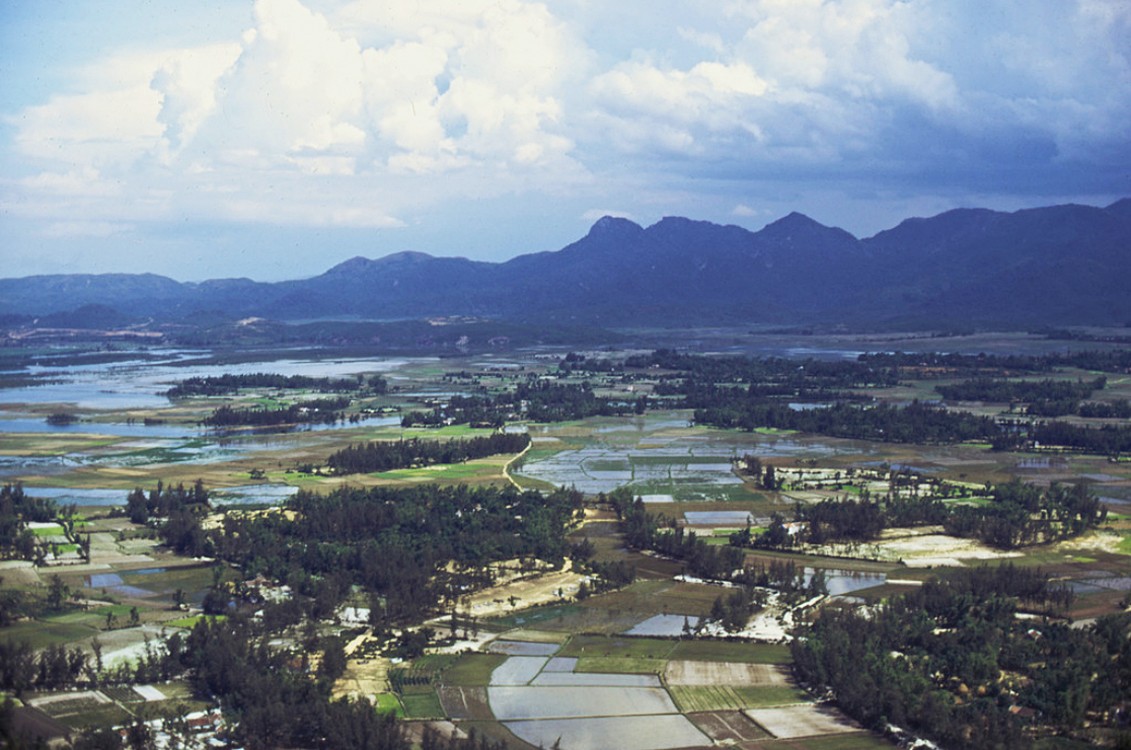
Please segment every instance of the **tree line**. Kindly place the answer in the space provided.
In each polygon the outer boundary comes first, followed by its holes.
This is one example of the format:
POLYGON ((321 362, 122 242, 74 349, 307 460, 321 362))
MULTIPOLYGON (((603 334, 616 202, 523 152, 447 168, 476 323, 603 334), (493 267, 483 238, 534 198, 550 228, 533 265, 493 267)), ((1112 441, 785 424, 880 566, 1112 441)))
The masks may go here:
POLYGON ((1108 509, 1084 483, 1063 484, 1055 482, 1045 488, 1015 480, 987 486, 987 500, 976 504, 944 503, 941 497, 931 494, 901 494, 893 492, 876 498, 865 492, 859 497, 830 498, 810 505, 796 504, 794 512, 795 530, 789 531, 781 514, 774 514, 767 529, 755 535, 749 527, 731 535, 730 542, 737 547, 788 548, 804 543, 818 545, 834 542, 868 542, 877 540, 886 528, 942 525, 949 535, 975 539, 999 549, 1013 549, 1075 537, 1105 522, 1108 509))
POLYGON ((211 508, 208 492, 205 488, 202 480, 198 479, 189 489, 181 483, 169 487, 159 480, 155 488, 147 492, 138 486, 127 495, 125 511, 131 522, 144 525, 153 521, 164 544, 180 554, 195 557, 212 555, 212 544, 202 527, 201 521, 211 508))
POLYGON ((578 384, 553 382, 544 380, 532 380, 518 383, 512 392, 491 396, 453 396, 445 405, 439 405, 428 411, 413 411, 402 416, 402 426, 438 426, 450 424, 467 424, 480 427, 501 427, 508 419, 523 418, 538 422, 554 422, 576 420, 596 416, 619 416, 644 413, 647 408, 647 399, 640 397, 621 399, 597 396, 588 382, 578 384))
POLYGON ((342 378, 315 377, 296 375, 287 376, 271 373, 233 374, 227 373, 217 376, 187 378, 168 390, 165 395, 172 400, 197 396, 219 396, 235 394, 242 388, 267 388, 277 390, 310 390, 330 392, 354 392, 365 389, 375 394, 384 394, 387 389, 387 381, 381 376, 342 378))
POLYGON ((410 488, 342 488, 324 496, 301 491, 284 505, 287 514, 273 513, 251 516, 229 513, 211 537, 218 557, 234 564, 250 576, 261 573, 285 583, 300 593, 324 600, 324 609, 332 609, 353 586, 359 586, 372 601, 371 611, 376 626, 413 622, 453 599, 468 586, 477 587, 491 583, 483 570, 493 561, 535 557, 559 564, 568 552, 566 534, 581 506, 581 494, 564 488, 544 495, 514 488, 424 485, 410 488))
POLYGON ((786 404, 732 396, 719 399, 721 403, 696 408, 693 419, 700 424, 751 431, 760 428, 794 430, 851 439, 928 444, 958 442, 970 440, 988 440, 1000 433, 999 428, 993 419, 955 411, 916 401, 903 407, 890 405, 860 406, 838 402, 825 408, 793 409, 786 404))
POLYGON ((50 499, 38 498, 27 495, 21 483, 3 485, 0 489, 0 559, 14 559, 35 560, 38 541, 33 531, 28 527, 29 523, 54 521, 58 513, 57 505, 50 499))
POLYGON ((441 464, 455 464, 499 454, 519 453, 529 447, 530 439, 526 433, 498 433, 487 436, 442 441, 413 438, 394 441, 376 441, 350 446, 331 454, 327 460, 327 466, 336 474, 370 473, 441 464))
POLYGON ((239 408, 226 405, 219 407, 203 420, 204 425, 214 427, 239 426, 272 426, 311 423, 331 424, 344 418, 343 412, 351 403, 348 397, 316 399, 296 403, 280 409, 252 408, 239 408))
POLYGON ((866 613, 825 607, 804 638, 795 639, 791 645, 796 673, 802 682, 831 696, 841 709, 868 728, 883 731, 890 725, 908 728, 949 748, 999 747, 1008 750, 1032 747, 1032 736, 1026 732, 1025 710, 1034 713, 1034 722, 1060 734, 1080 729, 1089 715, 1098 715, 1120 705, 1131 688, 1131 616, 1124 614, 1105 616, 1086 628, 1074 628, 1059 619, 1022 620, 1015 617, 1019 607, 1060 607, 1070 600, 1041 571, 1008 565, 953 570, 946 578, 931 578, 918 590, 893 598, 866 613))

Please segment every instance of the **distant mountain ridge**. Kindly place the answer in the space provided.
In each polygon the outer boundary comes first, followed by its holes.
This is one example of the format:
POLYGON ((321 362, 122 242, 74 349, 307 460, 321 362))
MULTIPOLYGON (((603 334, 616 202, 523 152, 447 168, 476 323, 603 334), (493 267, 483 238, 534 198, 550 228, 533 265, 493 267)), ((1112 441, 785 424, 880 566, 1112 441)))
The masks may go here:
POLYGON ((1018 326, 1131 323, 1131 198, 1103 207, 1063 205, 1005 213, 982 209, 958 209, 928 218, 912 218, 864 240, 794 212, 756 231, 670 216, 646 228, 625 219, 604 216, 583 237, 561 250, 520 255, 501 264, 403 251, 377 259, 351 258, 310 279, 269 283, 233 278, 186 284, 152 274, 63 275, 0 279, 0 314, 51 315, 90 305, 109 307, 124 315, 176 320, 219 312, 234 317, 254 315, 286 320, 341 316, 392 319, 445 315, 475 315, 533 323, 628 326, 776 323, 876 325, 911 328, 947 325, 1018 326))

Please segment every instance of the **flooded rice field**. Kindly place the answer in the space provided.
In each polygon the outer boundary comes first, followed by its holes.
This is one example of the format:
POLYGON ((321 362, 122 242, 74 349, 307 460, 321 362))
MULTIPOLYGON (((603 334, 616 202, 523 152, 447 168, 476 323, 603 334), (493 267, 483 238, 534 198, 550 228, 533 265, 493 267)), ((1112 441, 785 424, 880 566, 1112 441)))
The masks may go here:
POLYGON ((574 435, 576 428, 550 425, 531 427, 531 434, 540 447, 552 445, 546 439, 558 438, 563 449, 553 454, 526 459, 515 471, 517 475, 561 486, 572 486, 586 493, 608 492, 620 486, 630 486, 648 498, 645 502, 664 502, 710 498, 713 494, 739 491, 744 483, 733 471, 731 461, 747 453, 755 453, 763 458, 824 458, 842 453, 860 453, 861 446, 792 436, 726 432, 697 427, 673 413, 658 413, 624 418, 610 424, 610 420, 596 420, 585 437, 574 435))
POLYGON ((674 715, 624 716, 571 719, 559 719, 506 722, 506 726, 519 738, 536 747, 549 747, 559 740, 559 746, 573 750, 603 750, 613 747, 623 750, 673 750, 677 748, 697 747, 711 744, 709 738, 695 727, 685 716, 674 715))
MULTIPOLYGON (((128 491, 123 489, 89 488, 35 487, 26 489, 27 495, 50 499, 61 505, 72 504, 82 507, 109 507, 125 505, 128 491)), ((255 504, 272 505, 277 504, 296 493, 298 488, 281 484, 257 484, 218 490, 210 492, 210 502, 215 506, 255 504)))
POLYGON ((637 624, 625 632, 627 636, 678 637, 684 635, 698 627, 703 618, 681 614, 659 614, 651 617, 637 624))
POLYGON ((0 400, 10 403, 49 404, 69 404, 80 409, 108 410, 117 409, 146 409, 167 407, 171 404, 164 394, 175 382, 194 377, 215 377, 226 373, 242 375, 268 371, 286 376, 339 377, 364 372, 386 372, 405 365, 410 360, 387 358, 326 359, 277 358, 267 361, 221 364, 213 363, 211 351, 203 350, 164 349, 140 353, 136 359, 85 364, 80 361, 59 365, 31 365, 21 374, 41 379, 43 384, 0 390, 0 400))
POLYGON ((578 750, 600 750, 611 747, 633 750, 663 750, 700 745, 710 741, 679 711, 656 674, 579 673, 573 671, 578 663, 577 658, 553 657, 560 645, 515 640, 494 642, 489 649, 496 652, 528 654, 538 650, 542 655, 512 655, 492 672, 486 696, 492 714, 518 737, 535 746, 546 747, 553 745, 578 750))

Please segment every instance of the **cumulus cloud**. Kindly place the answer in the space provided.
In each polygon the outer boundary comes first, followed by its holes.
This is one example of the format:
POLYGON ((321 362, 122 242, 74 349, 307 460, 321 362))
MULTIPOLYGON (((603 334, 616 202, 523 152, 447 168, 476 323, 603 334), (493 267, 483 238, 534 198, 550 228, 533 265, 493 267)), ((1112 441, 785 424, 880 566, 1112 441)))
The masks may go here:
POLYGON ((762 218, 771 193, 788 184, 791 196, 914 190, 988 194, 991 180, 1013 180, 1004 193, 1041 180, 1057 189, 1073 163, 1081 185, 1095 172, 1125 177, 1131 104, 1131 6, 1120 0, 1049 0, 988 5, 971 0, 742 0, 634 5, 528 0, 356 0, 257 0, 244 27, 205 43, 165 44, 143 39, 74 70, 68 84, 7 112, 12 166, 0 200, 11 215, 55 222, 53 233, 188 219, 330 227, 406 228, 450 202, 501 199, 513 213, 532 195, 540 209, 566 196, 573 218, 595 205, 619 205, 626 216, 713 206, 718 217, 762 218))

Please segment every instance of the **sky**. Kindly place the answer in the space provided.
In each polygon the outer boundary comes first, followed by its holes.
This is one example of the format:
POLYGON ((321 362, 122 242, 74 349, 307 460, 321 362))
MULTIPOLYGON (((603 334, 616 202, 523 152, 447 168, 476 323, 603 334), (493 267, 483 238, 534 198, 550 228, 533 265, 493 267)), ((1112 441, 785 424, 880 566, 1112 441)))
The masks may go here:
POLYGON ((1131 0, 293 0, 0 0, 0 277, 58 273, 153 272, 186 281, 234 276, 266 281, 313 276, 354 255, 375 258, 405 250, 494 261, 562 247, 580 238, 603 215, 623 216, 646 226, 670 214, 757 229, 795 210, 864 238, 908 218, 970 205, 1005 210, 1072 202, 1103 206, 1131 194, 1131 0))

